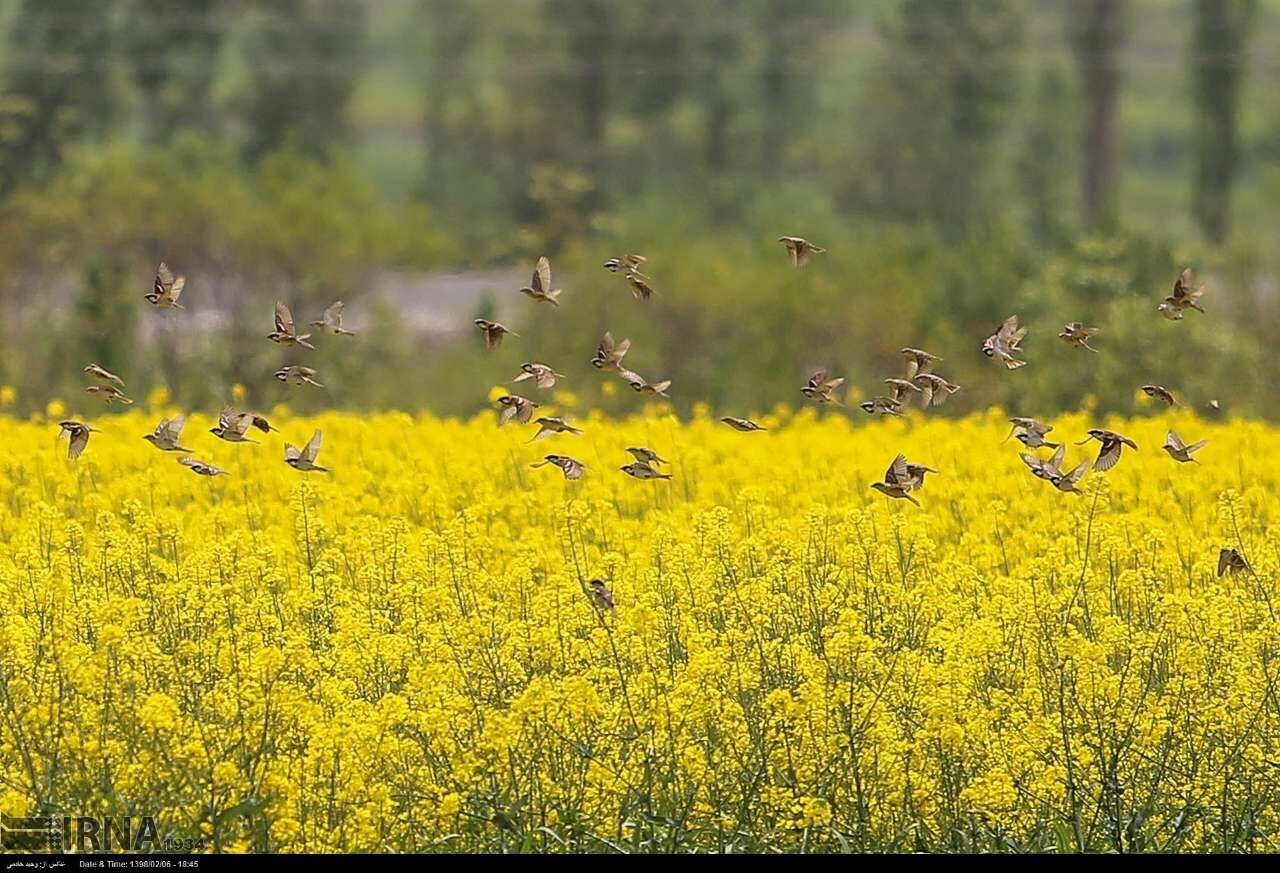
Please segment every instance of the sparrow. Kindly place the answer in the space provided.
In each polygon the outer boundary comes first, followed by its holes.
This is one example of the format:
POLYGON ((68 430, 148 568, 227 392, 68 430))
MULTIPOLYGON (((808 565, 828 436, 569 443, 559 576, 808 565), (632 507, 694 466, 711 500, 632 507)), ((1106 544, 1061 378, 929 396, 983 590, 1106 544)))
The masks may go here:
POLYGON ((645 463, 637 461, 623 466, 620 469, 632 477, 640 479, 672 479, 670 475, 661 473, 645 463))
POLYGON ((188 453, 192 450, 182 447, 179 443, 180 436, 186 420, 186 415, 180 414, 171 419, 162 418, 151 434, 147 434, 141 437, 162 451, 174 451, 188 453))
POLYGON ((1199 302, 1204 290, 1203 284, 1193 290, 1192 285, 1193 274, 1191 268, 1185 268, 1174 282, 1172 292, 1163 302, 1173 305, 1180 310, 1190 308, 1205 313, 1199 302))
POLYGON ((886 473, 883 481, 872 482, 871 487, 892 498, 905 499, 917 506, 922 505, 909 492, 923 483, 923 471, 917 478, 913 475, 904 455, 900 453, 894 459, 886 473))
POLYGON ((1141 390, 1148 396, 1152 398, 1161 400, 1170 406, 1176 405, 1176 401, 1172 393, 1166 388, 1159 385, 1149 384, 1141 385, 1141 390))
POLYGON ((189 468, 196 474, 209 477, 215 477, 222 474, 230 475, 227 471, 210 464, 200 461, 192 457, 184 457, 179 459, 179 463, 189 468))
POLYGON ((91 433, 100 432, 95 428, 80 422, 72 420, 64 420, 59 422, 60 431, 58 436, 59 440, 65 435, 69 438, 68 459, 75 460, 82 454, 86 447, 91 433))
POLYGON ((620 368, 620 375, 637 393, 658 395, 664 397, 669 397, 666 391, 671 384, 671 380, 667 380, 651 383, 632 371, 620 368))
POLYGON ((310 326, 320 329, 324 333, 337 336, 355 336, 355 333, 343 328, 343 314, 345 304, 340 300, 335 302, 325 309, 321 320, 311 322, 310 326))
POLYGON ((589 595, 594 606, 598 609, 604 611, 613 611, 615 607, 614 599, 612 593, 603 581, 599 579, 593 579, 588 583, 589 587, 589 595))
POLYGON ((1043 433, 1033 430, 1021 430, 1016 435, 1016 439, 1028 448, 1038 448, 1043 447, 1056 448, 1062 444, 1046 440, 1043 433))
POLYGON ((129 406, 134 402, 125 395, 117 388, 112 385, 93 385, 85 388, 86 392, 102 398, 109 405, 115 402, 119 402, 129 406))
POLYGON ((650 449, 642 447, 630 447, 625 450, 632 455, 639 462, 651 466, 658 464, 665 464, 670 463, 663 459, 650 449))
MULTIPOLYGON (((1002 442, 1006 442, 1010 438, 1020 429, 1029 432, 1035 432, 1041 438, 1053 429, 1053 425, 1048 425, 1033 418, 1016 416, 1008 419, 1013 425, 1009 433, 1002 442)), ((1045 444, 1042 442, 1037 445, 1045 444)))
POLYGON ((581 435, 583 431, 571 425, 562 418, 556 417, 540 417, 534 423, 539 426, 539 430, 528 442, 538 441, 557 433, 568 433, 576 435, 581 435))
POLYGON ((585 473, 585 465, 579 461, 567 456, 554 454, 544 455, 544 460, 531 465, 534 469, 549 464, 556 466, 562 470, 565 479, 575 480, 582 478, 585 473))
POLYGON ((949 396, 960 390, 960 386, 949 382, 945 378, 930 372, 917 374, 912 380, 921 392, 921 407, 925 408, 931 405, 938 406, 942 405, 949 396))
POLYGON ((492 350, 500 346, 504 335, 520 336, 499 323, 481 318, 475 318, 474 323, 483 333, 486 348, 492 350))
POLYGON ((548 365, 535 362, 529 362, 521 364, 522 373, 513 379, 512 383, 520 382, 531 378, 535 380, 536 387, 545 390, 554 386, 557 378, 564 378, 562 374, 557 373, 548 365))
POLYGON ((907 402, 908 393, 911 392, 918 394, 922 394, 922 389, 910 380, 894 378, 887 378, 882 380, 892 388, 892 396, 900 407, 905 406, 907 402))
POLYGON ((1175 304, 1170 302, 1168 297, 1166 300, 1157 306, 1157 310, 1168 320, 1181 320, 1183 317, 1183 311, 1175 304))
POLYGON ((616 344, 610 332, 606 332, 598 345, 597 350, 590 363, 598 369, 621 369, 620 365, 631 345, 631 341, 626 339, 616 344))
POLYGON ((1023 352, 1018 345, 1025 336, 1027 328, 1018 326, 1018 318, 1015 314, 1004 321, 996 333, 987 338, 984 342, 982 348, 985 355, 998 359, 1009 369, 1014 369, 1024 366, 1027 362, 1016 358, 1015 354, 1023 352))
POLYGON ((317 429, 304 447, 300 450, 287 442, 284 447, 285 462, 294 469, 304 472, 319 472, 326 473, 331 472, 326 468, 315 464, 322 440, 322 432, 317 429))
POLYGON ((1033 454, 1025 452, 1020 453, 1020 457, 1031 470, 1032 474, 1041 479, 1052 481, 1057 477, 1062 475, 1061 464, 1065 460, 1066 450, 1065 446, 1058 444, 1050 459, 1044 460, 1033 454))
POLYGON ((1201 449, 1207 444, 1208 440, 1201 440, 1189 445, 1184 443, 1175 431, 1171 430, 1167 433, 1166 443, 1161 447, 1175 460, 1181 462, 1199 462, 1192 455, 1201 449))
POLYGON ((297 334, 292 314, 284 303, 277 301, 275 305, 274 322, 275 328, 273 332, 267 335, 267 338, 279 344, 286 345, 295 345, 314 350, 315 347, 306 341, 311 334, 297 334))
POLYGON ((734 429, 742 432, 763 431, 768 429, 748 419, 737 418, 733 417, 724 417, 720 420, 734 429))
POLYGON ((161 261, 158 266, 151 291, 143 296, 156 308, 170 308, 183 309, 178 300, 183 290, 185 283, 185 277, 179 276, 175 278, 166 263, 161 261))
POLYGON ((647 278, 638 272, 632 271, 623 275, 635 300, 646 301, 655 293, 653 288, 648 283, 647 278))
POLYGON ((919 349, 907 347, 899 351, 906 359, 906 378, 911 379, 918 375, 922 375, 930 373, 934 364, 941 361, 941 358, 926 351, 919 349))
POLYGON ((521 293, 526 295, 533 299, 559 306, 560 289, 551 289, 551 273, 549 261, 544 255, 537 260, 529 286, 519 289, 521 293))
POLYGON ((890 415, 901 416, 900 408, 902 404, 900 400, 894 397, 877 396, 871 400, 863 401, 858 404, 859 408, 871 415, 890 415))
POLYGON ((834 403, 842 406, 843 404, 832 392, 846 382, 844 378, 829 379, 827 370, 818 370, 811 375, 804 386, 800 389, 803 395, 820 403, 834 403))
POLYGON ((626 274, 638 272, 641 265, 645 263, 646 259, 644 256, 633 254, 627 254, 620 258, 611 258, 603 264, 604 268, 612 272, 618 273, 619 272, 626 274))
POLYGON ((789 254, 793 266, 800 267, 807 264, 810 254, 820 254, 825 252, 826 250, 800 237, 788 236, 781 236, 777 240, 785 246, 789 254))
POLYGON ((121 378, 95 363, 92 363, 83 368, 83 371, 98 380, 106 383, 110 383, 120 388, 124 388, 125 384, 121 378))
POLYGON ((1095 327, 1087 327, 1080 322, 1071 322, 1066 324, 1058 336, 1068 344, 1077 347, 1081 347, 1096 353, 1098 351, 1088 344, 1089 339, 1097 335, 1100 329, 1095 327))
POLYGON ((1050 477, 1051 483, 1060 491, 1080 495, 1084 494, 1077 487, 1079 482, 1088 471, 1092 463, 1087 458, 1069 472, 1055 471, 1056 475, 1050 477))
POLYGON ((503 395, 496 400, 502 407, 499 418, 499 426, 503 426, 514 419, 521 423, 529 423, 532 418, 533 412, 540 404, 518 395, 503 395))
POLYGON ((1236 548, 1221 548, 1219 555, 1217 572, 1218 578, 1227 573, 1236 574, 1242 571, 1252 572, 1250 565, 1243 555, 1236 548))
POLYGON ((1097 459, 1093 465, 1094 470, 1100 473, 1105 472, 1114 467, 1120 458, 1123 446, 1128 446, 1136 451, 1139 447, 1130 439, 1111 431, 1095 428, 1088 431, 1089 436, 1075 444, 1082 445, 1093 439, 1098 440, 1102 445, 1097 459))
POLYGON ((306 384, 321 388, 325 386, 314 380, 318 372, 310 367, 290 365, 282 368, 274 373, 275 378, 284 383, 299 386, 306 384))
POLYGON ((257 442, 245 436, 250 427, 257 427, 265 432, 271 429, 265 420, 251 413, 224 410, 220 415, 218 424, 209 431, 219 438, 229 442, 257 442))

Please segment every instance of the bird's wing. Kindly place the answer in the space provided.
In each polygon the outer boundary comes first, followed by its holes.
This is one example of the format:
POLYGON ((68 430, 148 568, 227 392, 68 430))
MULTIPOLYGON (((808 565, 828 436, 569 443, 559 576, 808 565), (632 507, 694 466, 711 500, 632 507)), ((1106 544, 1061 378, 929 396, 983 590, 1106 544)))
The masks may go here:
POLYGON ((289 309, 283 302, 277 301, 275 305, 275 310, 274 319, 276 331, 281 334, 290 335, 294 334, 294 323, 292 315, 289 309))
POLYGON ((339 300, 330 305, 324 312, 323 320, 329 325, 336 326, 340 324, 342 319, 344 307, 344 302, 339 300))
POLYGON ((186 418, 185 414, 180 414, 169 420, 162 420, 161 426, 157 428, 157 436, 163 428, 163 435, 175 441, 179 438, 182 431, 185 425, 186 418))
POLYGON ((910 476, 906 459, 904 455, 900 453, 894 459, 885 474, 884 481, 889 484, 905 484, 908 480, 910 476))
POLYGON ((317 429, 309 441, 303 449, 301 454, 302 458, 312 463, 315 462, 322 443, 322 435, 321 431, 317 429))
POLYGON ((1060 471, 1061 466, 1065 459, 1066 449, 1065 445, 1059 445, 1055 450, 1048 463, 1054 469, 1060 471))
POLYGON ((1166 444, 1167 446, 1179 451, 1186 449, 1186 446, 1180 437, 1172 430, 1170 430, 1167 435, 1166 444))
POLYGON ((551 274, 549 260, 544 256, 537 260, 531 282, 531 287, 538 292, 545 293, 551 290, 551 274))
POLYGON ((87 428, 78 428, 70 435, 68 455, 69 459, 75 459, 79 457, 86 448, 90 433, 87 428))
POLYGON ((1217 571, 1217 575, 1221 577, 1229 566, 1231 562, 1231 550, 1227 548, 1220 549, 1217 571))
POLYGON ((1121 445, 1119 441, 1114 440, 1104 441, 1094 467, 1097 472, 1105 472, 1111 469, 1119 460, 1121 453, 1121 445))

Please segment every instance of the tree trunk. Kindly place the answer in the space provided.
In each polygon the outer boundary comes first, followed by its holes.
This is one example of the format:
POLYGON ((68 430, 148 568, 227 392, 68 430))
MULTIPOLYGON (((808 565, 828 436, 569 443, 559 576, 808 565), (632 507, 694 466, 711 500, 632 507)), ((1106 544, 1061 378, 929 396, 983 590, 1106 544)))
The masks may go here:
POLYGON ((1086 226, 1092 229, 1112 229, 1117 222, 1116 193, 1118 170, 1118 153, 1116 111, 1120 83, 1119 54, 1124 39, 1125 19, 1124 0, 1084 0, 1078 6, 1072 5, 1067 13, 1076 17, 1072 27, 1076 61, 1081 80, 1084 102, 1081 191, 1083 219, 1086 226))

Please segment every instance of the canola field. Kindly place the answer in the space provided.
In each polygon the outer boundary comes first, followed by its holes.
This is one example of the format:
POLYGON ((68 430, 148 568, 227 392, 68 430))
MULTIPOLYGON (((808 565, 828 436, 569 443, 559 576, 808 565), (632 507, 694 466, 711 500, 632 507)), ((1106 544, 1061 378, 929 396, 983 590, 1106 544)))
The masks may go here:
MULTIPOLYGON (((226 444, 210 436, 211 417, 192 415, 182 442, 232 475, 204 479, 141 440, 165 409, 100 417, 84 455, 68 462, 55 417, 0 423, 0 809, 11 814, 153 814, 164 835, 199 841, 209 851, 1274 851, 1280 849, 1280 538, 1280 428, 1250 421, 1208 422, 1181 411, 1129 421, 1060 416, 1050 439, 1081 439, 1089 426, 1111 427, 1138 442, 1109 473, 1084 477, 1082 495, 1064 494, 1028 473, 999 409, 959 420, 876 420, 782 410, 756 418, 768 432, 736 433, 705 412, 683 422, 654 408, 627 421, 581 415, 583 433, 527 443, 532 427, 391 413, 298 418, 276 409, 259 445, 226 444), (897 452, 938 470, 917 493, 921 509, 871 490, 897 452), (328 474, 302 474, 283 464, 283 441, 301 445, 319 427, 328 474), (638 444, 668 458, 672 480, 638 481, 618 471, 638 444), (1159 449, 1170 425, 1188 440, 1209 438, 1198 464, 1177 464, 1159 449), (588 465, 581 481, 531 465, 549 451, 571 455, 588 465), (1252 571, 1217 576, 1219 548, 1238 547, 1252 571), (597 610, 584 585, 604 579, 617 609, 597 610)), ((1095 443, 1070 449, 1068 465, 1098 452, 1095 443)))

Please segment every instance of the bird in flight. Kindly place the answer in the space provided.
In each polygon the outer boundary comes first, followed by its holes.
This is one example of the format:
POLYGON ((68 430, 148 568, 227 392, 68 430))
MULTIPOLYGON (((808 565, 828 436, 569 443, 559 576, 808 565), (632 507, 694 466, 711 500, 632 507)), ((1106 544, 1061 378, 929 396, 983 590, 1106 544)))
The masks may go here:
POLYGON ((547 438, 558 433, 567 433, 580 436, 584 431, 568 423, 562 417, 541 417, 533 421, 540 429, 528 442, 536 441, 547 438))
POLYGON ((321 320, 311 322, 310 326, 318 328, 321 332, 336 336, 355 336, 354 332, 343 328, 343 315, 345 304, 340 300, 335 302, 325 309, 321 320))
POLYGON ((307 341, 311 334, 297 334, 293 317, 289 309, 283 302, 277 301, 275 305, 274 318, 274 331, 268 334, 267 338, 281 345, 298 346, 314 350, 315 347, 307 341))
POLYGON ((328 473, 330 470, 315 463, 321 446, 322 436, 321 430, 316 429, 307 444, 300 450, 287 442, 284 447, 285 462, 294 469, 304 472, 315 472, 328 473))
POLYGON ((210 477, 215 477, 219 475, 230 475, 228 471, 224 470, 213 465, 199 460, 192 457, 184 457, 179 459, 179 463, 189 468, 198 475, 210 477))
POLYGON ((572 480, 581 479, 585 474, 585 465, 581 462, 568 456, 555 454, 547 454, 542 461, 534 463, 530 467, 537 468, 550 464, 561 469, 565 479, 572 480))
POLYGON ((1182 463, 1191 462, 1199 462, 1192 456, 1206 445, 1208 440, 1201 440, 1191 444, 1186 444, 1175 431, 1171 430, 1167 433, 1166 443, 1161 447, 1175 460, 1182 463))
POLYGON ((1141 390, 1149 397, 1160 400, 1171 406, 1175 405, 1176 401, 1174 396, 1170 390, 1162 386, 1153 384, 1145 384, 1141 386, 1141 390))
POLYGON ((309 367, 294 365, 290 365, 282 368, 274 373, 275 378, 284 383, 296 386, 307 385, 321 388, 325 387, 315 379, 318 371, 309 367))
POLYGON ((621 466, 621 470, 631 476, 638 479, 672 479, 670 475, 662 473, 656 470, 649 464, 639 461, 621 466))
POLYGON ((818 254, 825 253, 825 249, 814 244, 803 238, 794 236, 781 236, 777 240, 786 247, 793 266, 800 267, 806 265, 811 254, 818 254))
POLYGON ((498 423, 500 427, 510 422, 513 418, 520 423, 527 423, 531 421, 534 409, 541 405, 536 402, 518 395, 503 395, 496 400, 502 407, 498 423))
POLYGON ((651 466, 670 463, 657 455, 657 453, 647 448, 641 447, 632 447, 625 449, 639 462, 651 466))
POLYGON ((132 405, 133 401, 129 398, 118 388, 113 385, 107 384, 93 385, 85 387, 86 392, 103 399, 109 405, 117 402, 127 405, 132 405))
POLYGON ((64 420, 59 422, 59 439, 65 436, 69 439, 68 459, 75 460, 81 455, 87 446, 91 433, 100 432, 95 428, 76 420, 64 420))
POLYGON ((1100 332, 1099 328, 1086 326, 1080 322, 1070 322, 1065 325, 1062 331, 1057 335, 1066 343, 1075 347, 1083 348, 1096 353, 1096 349, 1089 345, 1089 340, 1100 332))
POLYGON ((742 432, 763 431, 768 429, 748 419, 729 417, 720 418, 722 422, 737 430, 742 432))
POLYGON ((597 347, 596 352, 590 363, 598 369, 621 369, 621 362, 629 350, 631 343, 630 339, 625 339, 619 343, 615 343, 611 333, 606 332, 597 347))
POLYGON ((1106 472, 1116 465, 1120 458, 1123 446, 1128 446, 1136 451, 1139 447, 1131 440, 1117 433, 1103 429, 1095 428, 1089 430, 1086 438, 1075 444, 1082 445, 1094 439, 1099 440, 1101 447, 1098 456, 1092 467, 1097 473, 1106 472))
POLYGON ((917 506, 922 504, 909 493, 923 486, 925 474, 929 472, 938 472, 932 468, 922 465, 909 463, 903 454, 899 453, 893 460, 882 481, 872 482, 871 487, 892 498, 905 499, 917 506))
POLYGON ((165 262, 161 261, 158 266, 153 283, 152 290, 143 296, 154 306, 163 309, 173 308, 184 309, 178 302, 185 285, 185 277, 181 276, 175 277, 165 262))
POLYGON ((181 446, 179 440, 186 421, 186 415, 179 414, 172 419, 162 418, 156 426, 152 434, 144 434, 143 438, 162 451, 190 453, 191 450, 181 446))
POLYGON ((119 376, 109 371, 95 363, 92 363, 83 368, 83 371, 101 382, 105 383, 112 384, 121 389, 125 387, 125 384, 119 376))
POLYGON ((529 286, 519 289, 521 293, 537 301, 549 303, 559 307, 560 289, 551 289, 551 273, 549 261, 544 255, 537 260, 529 286))
POLYGON ((473 323, 482 332, 486 348, 491 350, 499 348, 505 335, 520 336, 497 322, 481 318, 476 318, 473 323))
POLYGON ((834 403, 842 407, 843 403, 832 392, 845 383, 845 378, 828 378, 828 372, 824 369, 820 369, 811 374, 804 386, 800 390, 803 395, 819 403, 834 403))
POLYGON ((1025 336, 1027 331, 1026 327, 1019 327, 1017 315, 1012 315, 1003 322, 996 332, 985 340, 983 344, 983 353, 1002 362, 1009 369, 1017 369, 1028 363, 1015 357, 1023 352, 1019 347, 1019 343, 1025 336))
POLYGON ((521 364, 522 373, 511 380, 514 384, 532 378, 537 388, 544 390, 553 388, 558 378, 564 378, 562 374, 557 373, 548 365, 536 362, 528 362, 521 364))

